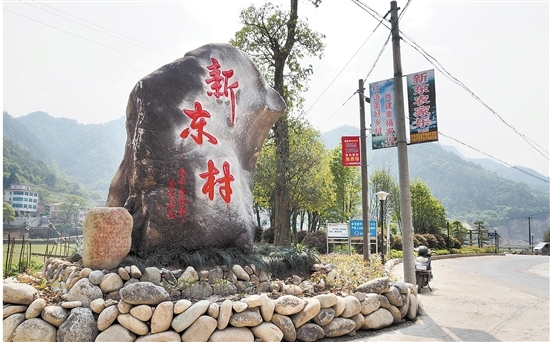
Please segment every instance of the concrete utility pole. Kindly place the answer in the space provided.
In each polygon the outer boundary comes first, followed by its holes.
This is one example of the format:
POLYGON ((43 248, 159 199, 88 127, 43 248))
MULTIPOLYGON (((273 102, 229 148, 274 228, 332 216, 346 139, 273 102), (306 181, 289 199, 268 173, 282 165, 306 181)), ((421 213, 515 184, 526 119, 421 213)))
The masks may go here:
POLYGON ((531 235, 532 237, 531 232, 531 227, 530 223, 531 217, 527 217, 528 219, 528 229, 529 237, 528 235, 529 249, 530 253, 532 250, 532 240, 531 235))
POLYGON ((367 147, 366 142, 367 132, 365 118, 365 108, 364 85, 363 79, 359 79, 359 89, 358 89, 360 105, 360 135, 361 171, 362 193, 362 208, 363 230, 363 253, 364 261, 370 261, 370 229, 368 207, 368 188, 367 155, 367 147))
POLYGON ((411 204, 407 146, 407 140, 404 111, 403 78, 402 71, 400 49, 400 41, 398 21, 398 9, 396 1, 391 1, 391 7, 390 11, 391 15, 392 44, 393 50, 394 74, 396 119, 398 160, 400 195, 401 213, 403 228, 402 236, 403 252, 404 282, 416 284, 414 262, 414 253, 411 204))

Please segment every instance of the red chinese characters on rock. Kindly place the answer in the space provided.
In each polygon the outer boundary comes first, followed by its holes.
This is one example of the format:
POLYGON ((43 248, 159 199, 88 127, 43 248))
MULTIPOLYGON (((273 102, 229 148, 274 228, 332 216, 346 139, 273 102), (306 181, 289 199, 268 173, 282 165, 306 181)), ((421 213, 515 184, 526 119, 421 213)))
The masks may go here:
MULTIPOLYGON (((235 126, 236 116, 236 103, 235 90, 240 86, 238 81, 230 83, 230 79, 235 75, 233 69, 226 70, 222 70, 221 65, 216 58, 211 58, 212 64, 207 66, 209 78, 205 78, 205 83, 210 86, 210 90, 206 92, 207 96, 212 96, 217 99, 225 97, 230 99, 231 107, 231 126, 235 126)), ((207 195, 209 200, 213 201, 216 188, 217 187, 220 196, 226 204, 230 204, 233 192, 231 184, 234 180, 234 176, 230 173, 230 164, 226 161, 223 162, 222 169, 223 174, 219 177, 220 172, 215 166, 213 160, 208 160, 207 167, 207 171, 199 174, 199 177, 205 180, 202 190, 203 194, 207 195)), ((183 140, 191 137, 196 144, 201 145, 206 142, 214 145, 218 145, 218 141, 216 137, 206 131, 207 121, 211 118, 211 114, 205 110, 200 102, 196 101, 194 104, 194 109, 183 109, 183 114, 191 119, 189 126, 181 131, 180 136, 183 140)), ((167 217, 172 220, 180 217, 183 224, 185 212, 185 170, 180 168, 177 182, 171 179, 168 185, 168 191, 169 203, 167 209, 167 217)))
POLYGON ((216 177, 220 172, 215 166, 213 161, 209 159, 208 164, 208 171, 200 174, 199 176, 204 179, 206 179, 206 183, 202 186, 202 193, 207 195, 210 200, 214 199, 215 186, 219 183, 219 193, 222 198, 225 202, 229 204, 231 200, 231 195, 233 192, 230 185, 234 178, 230 172, 230 165, 228 162, 224 162, 222 167, 223 171, 223 176, 216 179, 216 177))
POLYGON ((179 216, 183 224, 185 212, 185 192, 184 188, 185 182, 185 171, 182 167, 179 170, 178 188, 176 189, 174 180, 169 180, 168 197, 169 195, 168 215, 167 213, 169 219, 174 219, 179 216), (176 190, 178 190, 178 196, 176 200, 176 190), (177 210, 175 209, 177 205, 177 210))
MULTIPOLYGON (((209 142, 213 144, 217 144, 217 139, 210 134, 204 131, 204 127, 206 124, 205 118, 210 118, 211 116, 207 111, 203 110, 202 106, 199 102, 195 102, 195 110, 184 109, 183 112, 192 120, 190 125, 192 129, 196 130, 197 135, 190 135, 197 144, 202 145, 203 141, 203 136, 206 136, 209 142)), ((186 139, 190 134, 190 128, 186 128, 181 132, 180 137, 186 139)))
POLYGON ((208 91, 207 94, 209 96, 213 96, 219 98, 222 96, 226 97, 230 97, 231 107, 231 125, 234 126, 236 117, 235 112, 235 90, 239 85, 238 80, 229 85, 229 80, 233 75, 234 71, 232 69, 223 71, 219 69, 221 68, 219 62, 215 58, 211 58, 212 64, 206 67, 210 71, 209 74, 210 78, 205 80, 206 84, 211 84, 212 91, 208 91))

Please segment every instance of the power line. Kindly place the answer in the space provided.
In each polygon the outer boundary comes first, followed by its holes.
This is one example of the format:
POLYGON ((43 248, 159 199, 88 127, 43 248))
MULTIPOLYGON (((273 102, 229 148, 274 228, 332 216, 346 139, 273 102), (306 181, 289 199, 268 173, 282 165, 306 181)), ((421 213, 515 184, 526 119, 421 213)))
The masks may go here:
POLYGON ((36 2, 41 5, 62 13, 65 15, 75 18, 83 22, 90 24, 99 28, 106 31, 114 33, 115 35, 110 34, 102 31, 90 26, 83 24, 71 19, 39 7, 31 4, 32 3, 25 2, 25 4, 59 17, 77 24, 91 29, 111 37, 122 41, 135 46, 145 49, 149 51, 169 57, 174 58, 179 57, 167 52, 162 50, 155 47, 119 33, 109 29, 63 11, 55 8, 44 3, 36 2), (114 36, 116 35, 121 37, 114 36))
POLYGON ((153 62, 132 54, 126 52, 106 45, 87 38, 78 35, 73 33, 54 26, 45 23, 31 18, 4 8, 3 10, 22 17, 35 22, 49 27, 60 31, 76 37, 90 42, 110 49, 124 54, 130 56, 134 57, 149 63, 154 64, 158 64, 153 62))
POLYGON ((515 166, 513 166, 488 154, 472 146, 462 142, 456 139, 451 137, 444 134, 439 131, 438 133, 441 135, 453 140, 474 150, 487 156, 490 158, 502 163, 521 172, 538 179, 547 183, 550 183, 549 179, 544 179, 530 173, 515 166))

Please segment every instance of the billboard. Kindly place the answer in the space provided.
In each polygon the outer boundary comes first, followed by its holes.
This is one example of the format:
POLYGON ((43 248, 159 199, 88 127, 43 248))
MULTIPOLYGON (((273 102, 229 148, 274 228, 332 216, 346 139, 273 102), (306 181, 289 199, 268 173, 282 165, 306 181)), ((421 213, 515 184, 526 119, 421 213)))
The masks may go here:
POLYGON ((369 84, 371 116, 372 134, 372 149, 377 149, 397 146, 396 117, 394 108, 395 90, 393 77, 392 79, 385 80, 369 84))
POLYGON ((360 155, 360 140, 359 136, 344 136, 341 138, 342 148, 342 166, 361 166, 360 155))
POLYGON ((437 112, 436 113, 435 90, 434 69, 429 70, 407 75, 407 90, 409 110, 410 144, 421 143, 425 142, 438 141, 437 112))

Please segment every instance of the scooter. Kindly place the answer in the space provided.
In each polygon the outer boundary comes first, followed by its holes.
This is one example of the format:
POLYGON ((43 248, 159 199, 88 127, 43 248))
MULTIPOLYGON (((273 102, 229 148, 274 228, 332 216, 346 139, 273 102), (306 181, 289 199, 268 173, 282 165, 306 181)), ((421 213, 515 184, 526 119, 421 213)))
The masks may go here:
POLYGON ((433 278, 431 263, 431 251, 428 247, 424 246, 420 246, 415 249, 417 255, 415 258, 415 267, 416 281, 418 289, 418 293, 420 294, 423 287, 427 286, 432 293, 432 290, 428 282, 433 278))

